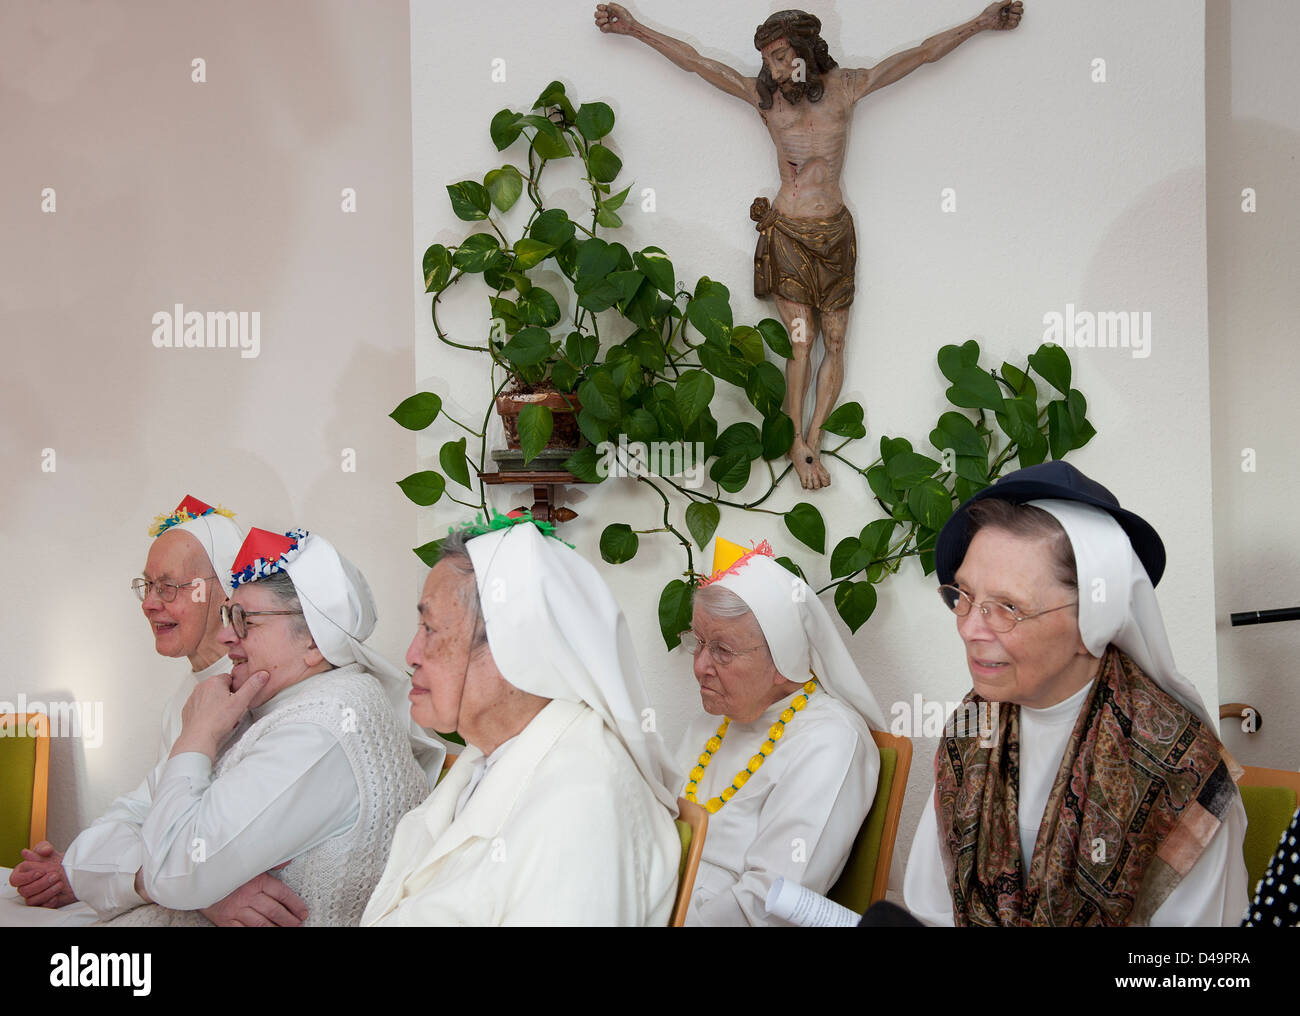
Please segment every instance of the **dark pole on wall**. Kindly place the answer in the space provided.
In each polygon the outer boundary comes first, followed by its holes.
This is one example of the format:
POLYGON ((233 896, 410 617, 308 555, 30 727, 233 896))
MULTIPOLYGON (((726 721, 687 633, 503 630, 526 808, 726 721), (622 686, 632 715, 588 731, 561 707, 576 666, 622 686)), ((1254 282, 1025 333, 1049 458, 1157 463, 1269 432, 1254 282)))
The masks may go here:
POLYGON ((1295 620, 1300 620, 1300 607, 1292 607, 1231 613, 1230 617, 1232 626, 1239 626, 1295 620))

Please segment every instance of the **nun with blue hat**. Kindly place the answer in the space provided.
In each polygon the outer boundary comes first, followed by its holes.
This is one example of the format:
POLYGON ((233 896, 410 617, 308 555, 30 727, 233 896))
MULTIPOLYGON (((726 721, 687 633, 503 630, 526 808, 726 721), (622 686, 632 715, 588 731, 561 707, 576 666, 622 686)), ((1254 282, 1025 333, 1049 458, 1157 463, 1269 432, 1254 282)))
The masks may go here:
POLYGON ((903 888, 906 906, 926 923, 962 926, 1158 925, 1181 926, 1237 924, 1248 902, 1242 846, 1247 821, 1235 781, 1242 771, 1218 740, 1213 718, 1194 686, 1175 666, 1154 589, 1165 571, 1165 547, 1153 527, 1098 483, 1061 461, 1012 472, 959 506, 939 535, 934 556, 941 600, 954 616, 973 686, 958 715, 979 715, 977 724, 950 723, 935 758, 935 787, 913 842, 903 888))

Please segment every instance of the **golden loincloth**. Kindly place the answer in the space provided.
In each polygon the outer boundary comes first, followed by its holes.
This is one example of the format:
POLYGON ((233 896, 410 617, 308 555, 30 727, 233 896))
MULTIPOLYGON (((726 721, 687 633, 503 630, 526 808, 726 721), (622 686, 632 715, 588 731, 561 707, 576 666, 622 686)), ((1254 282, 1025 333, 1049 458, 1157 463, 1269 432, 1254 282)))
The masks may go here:
POLYGON ((829 219, 790 218, 772 209, 763 209, 764 198, 755 203, 755 209, 763 212, 756 225, 759 235, 755 255, 755 295, 761 297, 774 294, 796 303, 827 311, 843 309, 852 303, 855 288, 856 238, 852 217, 846 207, 829 219))

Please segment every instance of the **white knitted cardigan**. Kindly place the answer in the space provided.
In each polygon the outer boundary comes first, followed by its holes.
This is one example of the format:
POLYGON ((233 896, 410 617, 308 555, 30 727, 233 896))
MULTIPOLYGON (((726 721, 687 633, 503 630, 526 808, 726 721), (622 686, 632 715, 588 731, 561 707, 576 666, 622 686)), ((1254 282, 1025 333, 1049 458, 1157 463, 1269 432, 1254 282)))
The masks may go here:
MULTIPOLYGON (((377 681, 357 663, 311 677, 302 692, 252 723, 243 735, 224 749, 213 768, 213 781, 238 764, 267 733, 286 723, 314 723, 330 731, 344 748, 360 794, 358 821, 346 832, 321 843, 274 873, 307 904, 309 914, 305 926, 357 926, 385 866, 397 822, 431 793, 427 778, 413 757, 407 733, 400 730, 377 681)), ((114 926, 209 926, 209 922, 197 911, 173 911, 154 904, 134 909, 108 923, 114 926)))

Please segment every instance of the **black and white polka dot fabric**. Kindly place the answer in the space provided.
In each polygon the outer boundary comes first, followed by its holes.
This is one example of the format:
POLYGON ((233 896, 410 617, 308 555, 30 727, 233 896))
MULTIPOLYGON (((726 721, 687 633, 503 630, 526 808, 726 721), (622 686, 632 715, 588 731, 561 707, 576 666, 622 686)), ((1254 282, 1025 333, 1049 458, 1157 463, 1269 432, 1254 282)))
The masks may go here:
POLYGON ((1282 836, 1279 847, 1262 880, 1242 926, 1289 927, 1300 925, 1300 810, 1298 810, 1286 832, 1282 836))

